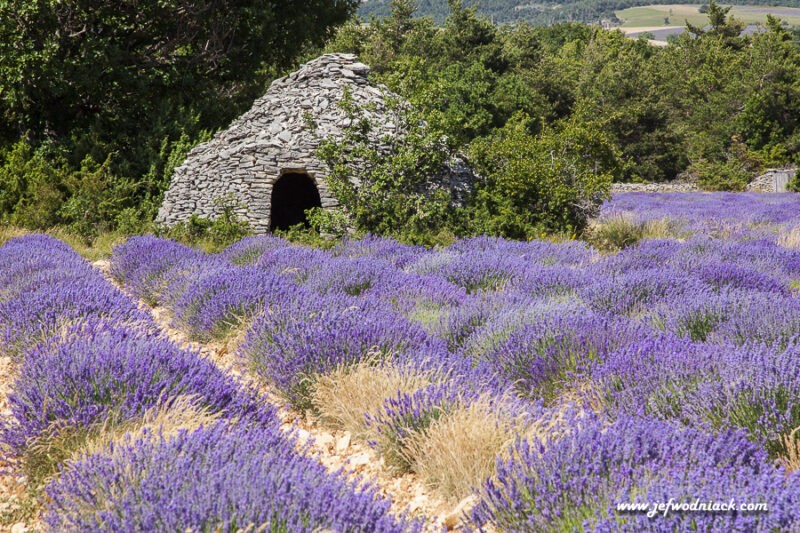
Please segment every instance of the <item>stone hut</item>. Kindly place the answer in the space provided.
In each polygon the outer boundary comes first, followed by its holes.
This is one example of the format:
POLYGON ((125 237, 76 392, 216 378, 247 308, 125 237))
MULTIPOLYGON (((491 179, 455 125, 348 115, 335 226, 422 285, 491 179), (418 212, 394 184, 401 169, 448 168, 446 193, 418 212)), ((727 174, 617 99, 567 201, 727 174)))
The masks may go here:
POLYGON ((790 167, 786 168, 767 169, 765 173, 754 179, 747 187, 747 192, 787 192, 789 183, 794 177, 797 169, 790 167))
MULTIPOLYGON (((213 219, 221 213, 220 199, 233 199, 237 216, 248 223, 257 235, 306 221, 304 211, 312 207, 330 208, 339 204, 325 183, 326 167, 315 155, 315 151, 326 138, 339 136, 353 119, 339 104, 347 91, 361 115, 365 115, 373 125, 371 136, 376 142, 388 135, 395 135, 397 129, 386 103, 388 98, 399 98, 383 88, 372 84, 368 81, 369 68, 350 54, 328 54, 311 61, 289 76, 274 81, 266 93, 256 101, 251 109, 232 123, 229 128, 191 150, 183 164, 176 169, 156 219, 157 223, 169 225, 188 219, 192 214, 213 219)), ((453 161, 436 180, 436 184, 453 189, 455 199, 463 198, 475 177, 461 161, 453 161)))

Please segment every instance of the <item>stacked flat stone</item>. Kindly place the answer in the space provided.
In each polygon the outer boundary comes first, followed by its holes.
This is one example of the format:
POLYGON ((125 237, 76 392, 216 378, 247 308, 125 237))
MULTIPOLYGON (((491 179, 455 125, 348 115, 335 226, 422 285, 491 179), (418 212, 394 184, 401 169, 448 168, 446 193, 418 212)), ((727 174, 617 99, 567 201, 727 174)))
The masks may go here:
MULTIPOLYGON (((387 99, 399 98, 384 88, 371 84, 368 78, 370 69, 351 54, 326 54, 304 65, 297 72, 273 82, 266 93, 254 103, 251 109, 232 123, 229 128, 191 150, 183 164, 176 169, 155 222, 170 225, 186 220, 192 215, 213 219, 221 214, 221 199, 229 198, 234 201, 236 215, 249 223, 255 234, 269 232, 272 187, 281 176, 288 173, 305 173, 317 184, 323 209, 333 207, 339 204, 327 186, 325 165, 314 154, 324 139, 341 137, 343 129, 352 123, 351 115, 340 105, 347 90, 360 116, 369 119, 373 126, 370 137, 379 149, 385 149, 381 139, 397 134, 396 116, 386 105, 387 99)), ((442 187, 452 188, 456 198, 463 198, 474 179, 472 172, 460 161, 453 161, 437 179, 442 187)))
MULTIPOLYGON (((786 184, 794 178, 797 168, 790 167, 786 168, 768 169, 761 175, 753 179, 746 187, 747 192, 769 193, 782 192, 787 192, 786 184)), ((675 181, 666 183, 650 183, 646 184, 634 183, 614 183, 611 187, 611 194, 630 192, 665 193, 692 192, 701 191, 694 182, 682 181, 675 181)))
POLYGON ((787 185, 793 178, 796 172, 796 168, 779 168, 777 169, 767 169, 764 174, 760 175, 748 184, 746 190, 749 192, 761 192, 765 193, 782 192, 787 192, 787 185))
POLYGON ((673 182, 669 183, 613 183, 611 186, 611 194, 631 192, 660 193, 675 193, 696 192, 700 190, 698 186, 694 183, 686 182, 673 182))

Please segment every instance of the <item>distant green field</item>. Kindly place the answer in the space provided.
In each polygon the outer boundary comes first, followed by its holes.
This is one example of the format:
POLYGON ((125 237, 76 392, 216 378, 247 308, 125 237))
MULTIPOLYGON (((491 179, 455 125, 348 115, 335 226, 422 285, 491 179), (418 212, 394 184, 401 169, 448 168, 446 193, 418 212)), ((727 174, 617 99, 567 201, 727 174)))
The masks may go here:
MULTIPOLYGON (((694 25, 704 26, 708 20, 706 15, 699 13, 699 4, 688 5, 684 4, 676 4, 674 5, 653 5, 636 7, 615 11, 616 16, 625 22, 620 27, 624 29, 641 28, 653 29, 673 27, 683 27, 686 21, 694 25)), ((773 14, 790 25, 800 25, 800 8, 757 6, 733 6, 730 13, 736 18, 748 24, 764 23, 768 14, 773 14)))

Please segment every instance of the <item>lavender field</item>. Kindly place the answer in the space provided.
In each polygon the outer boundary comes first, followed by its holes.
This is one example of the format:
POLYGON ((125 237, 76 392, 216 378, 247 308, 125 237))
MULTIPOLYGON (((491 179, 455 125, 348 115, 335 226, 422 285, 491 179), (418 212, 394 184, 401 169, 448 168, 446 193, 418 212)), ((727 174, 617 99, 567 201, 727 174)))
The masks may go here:
POLYGON ((342 241, 329 250, 305 248, 271 236, 248 238, 215 255, 151 236, 132 237, 112 252, 109 278, 60 241, 39 234, 13 238, 0 247, 0 345, 13 370, 8 416, 2 427, 2 453, 40 490, 41 524, 48 531, 405 531, 453 529, 477 531, 800 531, 800 310, 800 202, 794 194, 625 194, 606 203, 592 230, 599 250, 583 241, 510 241, 486 237, 461 240, 446 248, 424 249, 376 237, 342 241), (301 434, 309 422, 368 446, 389 477, 411 476, 455 516, 455 520, 391 504, 399 498, 385 482, 325 466, 301 434), (235 363, 236 375, 197 350, 175 341, 174 330, 199 346, 224 346, 235 363), (287 410, 297 423, 283 424, 280 412, 287 410))

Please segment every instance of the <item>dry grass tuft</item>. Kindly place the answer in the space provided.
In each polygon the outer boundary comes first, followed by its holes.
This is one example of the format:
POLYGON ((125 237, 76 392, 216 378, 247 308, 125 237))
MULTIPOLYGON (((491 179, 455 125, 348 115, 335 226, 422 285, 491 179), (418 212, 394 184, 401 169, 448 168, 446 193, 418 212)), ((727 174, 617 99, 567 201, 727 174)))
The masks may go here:
POLYGON ((182 431, 192 431, 202 426, 207 426, 219 420, 223 414, 219 412, 212 412, 209 407, 199 405, 196 396, 182 395, 146 411, 142 418, 119 424, 114 424, 107 421, 92 432, 81 447, 77 449, 70 459, 75 460, 107 450, 110 444, 117 444, 125 440, 138 440, 147 434, 158 435, 164 439, 170 439, 182 431))
POLYGON ((800 425, 788 434, 782 435, 781 442, 786 451, 778 457, 778 461, 785 467, 787 471, 792 472, 800 471, 800 440, 795 436, 800 430, 800 425))
POLYGON ((15 226, 8 226, 4 225, 0 227, 0 245, 4 244, 9 240, 16 237, 20 237, 30 232, 29 231, 15 226))
POLYGON ((777 244, 785 248, 796 250, 800 249, 800 224, 780 234, 777 239, 777 244))
MULTIPOLYGON (((182 395, 149 410, 139 419, 120 423, 111 415, 103 423, 84 428, 65 428, 53 432, 52 436, 39 438, 25 453, 26 472, 33 476, 33 487, 37 492, 59 473, 59 465, 68 468, 76 462, 91 455, 108 451, 111 444, 130 442, 149 436, 168 439, 183 431, 190 431, 219 420, 222 413, 213 413, 206 407, 198 405, 196 397, 182 395)), ((114 493, 103 493, 98 490, 94 495, 92 506, 85 508, 86 514, 113 510, 113 502, 118 501, 121 495, 114 493)), ((145 472, 126 469, 125 483, 114 485, 125 490, 141 482, 145 472)), ((115 445, 112 453, 125 453, 125 447, 115 445)), ((79 496, 77 503, 86 503, 79 496)), ((97 488, 102 487, 103 483, 98 483, 97 488)))
POLYGON ((433 423, 427 432, 412 435, 408 454, 413 460, 413 470, 444 498, 451 502, 459 501, 466 497, 487 478, 495 475, 497 458, 506 455, 524 421, 519 417, 512 416, 495 401, 484 398, 455 411, 433 423))
POLYGON ((668 218, 663 218, 647 221, 645 224, 644 238, 653 239, 670 239, 683 240, 690 236, 688 232, 683 228, 683 224, 676 220, 668 218))
POLYGON ((159 434, 164 438, 170 438, 182 430, 190 431, 204 425, 211 424, 220 418, 222 414, 211 412, 207 407, 199 406, 195 397, 183 395, 164 402, 149 410, 139 419, 121 422, 112 413, 101 423, 87 427, 54 427, 31 444, 25 452, 24 467, 27 475, 34 485, 44 484, 59 471, 59 465, 67 465, 72 462, 107 449, 111 443, 118 443, 127 438, 138 439, 146 433, 159 434))
POLYGON ((585 239, 598 250, 605 252, 615 252, 637 244, 644 239, 672 239, 681 240, 686 238, 688 234, 683 228, 681 222, 673 219, 665 218, 646 221, 637 221, 628 216, 619 214, 592 223, 585 233, 585 239))
POLYGON ((46 233, 65 242, 84 258, 92 262, 97 260, 109 258, 114 247, 124 242, 128 236, 119 232, 113 231, 105 231, 100 233, 92 238, 88 238, 77 234, 65 228, 59 227, 55 227, 46 231, 46 233))
POLYGON ((366 415, 378 413, 385 400, 400 393, 411 393, 432 383, 437 378, 434 373, 420 371, 386 362, 377 367, 375 361, 370 359, 351 366, 341 366, 331 372, 316 379, 312 395, 312 401, 319 414, 320 421, 327 427, 349 431, 356 438, 367 438, 373 435, 366 423, 366 415))
POLYGON ((601 391, 598 390, 590 380, 586 379, 573 382, 563 387, 556 399, 551 405, 565 408, 571 406, 580 406, 585 409, 588 409, 597 413, 601 413, 605 411, 605 401, 601 391))

